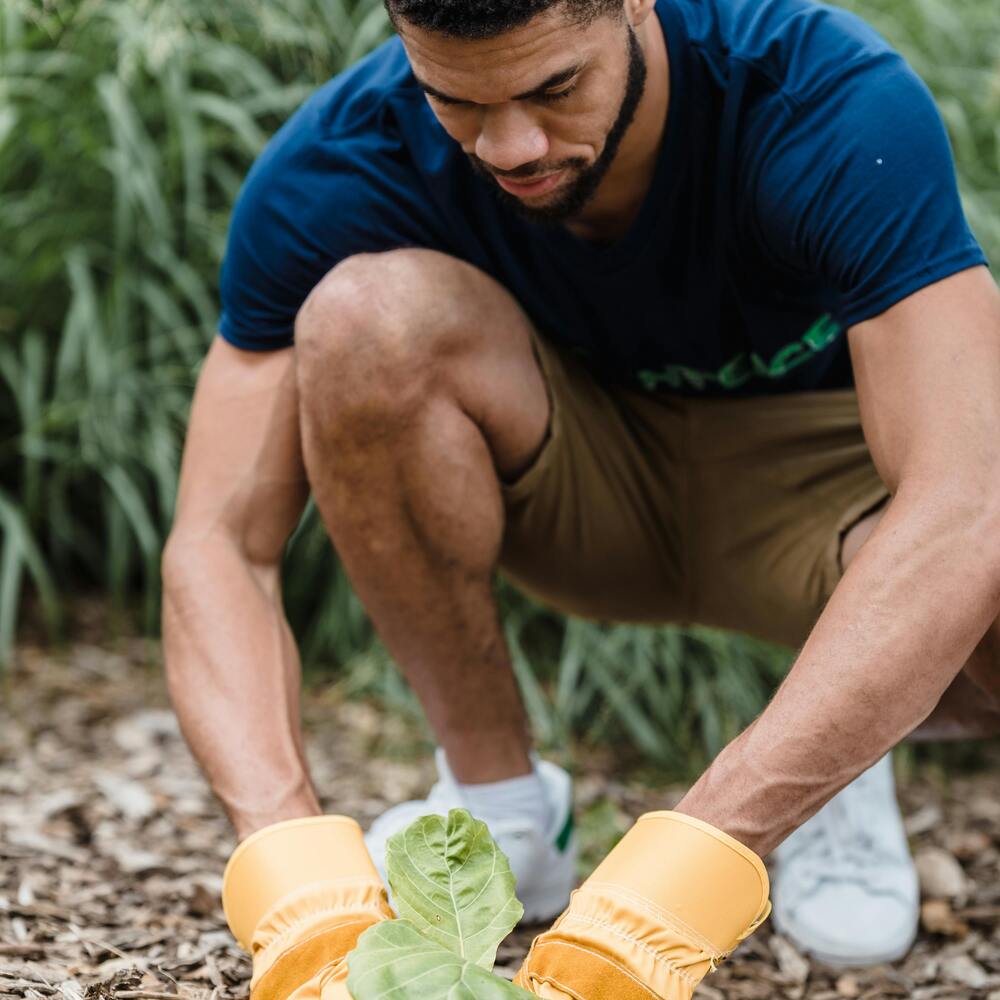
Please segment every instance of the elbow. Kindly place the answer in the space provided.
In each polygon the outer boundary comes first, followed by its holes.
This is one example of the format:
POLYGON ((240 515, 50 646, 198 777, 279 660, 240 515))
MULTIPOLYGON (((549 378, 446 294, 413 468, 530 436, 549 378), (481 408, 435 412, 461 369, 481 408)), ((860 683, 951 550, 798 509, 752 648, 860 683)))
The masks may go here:
POLYGON ((177 608, 186 607, 198 602, 200 596, 211 590, 217 590, 215 581, 233 579, 233 568, 242 562, 238 549, 230 539, 218 533, 200 531, 182 526, 174 529, 169 536, 162 553, 160 571, 164 609, 170 604, 177 608))
POLYGON ((161 562, 161 580, 165 604, 172 601, 179 606, 187 606, 211 592, 215 599, 226 599, 228 595, 251 584, 271 599, 280 592, 281 557, 255 552, 239 537, 221 526, 205 528, 195 525, 180 524, 174 527, 164 547, 161 562))
POLYGON ((989 485, 978 490, 977 516, 973 521, 971 544, 983 554, 1000 600, 1000 467, 987 480, 989 485))
POLYGON ((968 475, 959 475, 953 470, 902 478, 892 505, 916 528, 915 542, 936 551, 940 558, 959 561, 970 572, 969 583, 979 592, 979 582, 995 597, 1000 612, 1000 471, 978 470, 968 475))
POLYGON ((980 533, 979 543, 987 561, 987 565, 997 605, 998 614, 1000 614, 1000 512, 997 512, 990 520, 989 528, 980 533))
POLYGON ((191 581, 198 578, 201 560, 198 554, 204 550, 203 541, 189 531, 175 528, 168 538, 163 550, 161 560, 161 582, 165 596, 183 591, 189 588, 191 581))
POLYGON ((997 487, 987 491, 980 488, 978 497, 964 512, 963 525, 966 551, 970 561, 978 562, 982 569, 986 583, 998 613, 1000 613, 1000 477, 996 477, 997 487))

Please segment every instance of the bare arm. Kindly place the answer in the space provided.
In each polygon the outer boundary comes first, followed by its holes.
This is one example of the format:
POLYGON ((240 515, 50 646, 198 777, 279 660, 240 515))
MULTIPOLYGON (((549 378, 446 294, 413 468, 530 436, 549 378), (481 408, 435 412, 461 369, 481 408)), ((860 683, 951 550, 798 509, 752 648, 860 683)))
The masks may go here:
POLYGON ((185 736, 242 840, 259 828, 281 820, 319 814, 320 810, 304 758, 299 719, 300 663, 281 602, 280 563, 284 547, 303 510, 309 492, 301 458, 294 350, 257 355, 240 351, 218 338, 207 356, 196 392, 184 455, 176 521, 164 554, 163 632, 169 689, 185 736))
POLYGON ((766 854, 927 717, 1000 612, 1000 295, 987 269, 977 267, 922 290, 881 316, 851 330, 850 342, 866 436, 879 472, 894 494, 885 517, 850 566, 774 701, 755 723, 727 747, 678 808, 721 828, 761 855, 766 854))

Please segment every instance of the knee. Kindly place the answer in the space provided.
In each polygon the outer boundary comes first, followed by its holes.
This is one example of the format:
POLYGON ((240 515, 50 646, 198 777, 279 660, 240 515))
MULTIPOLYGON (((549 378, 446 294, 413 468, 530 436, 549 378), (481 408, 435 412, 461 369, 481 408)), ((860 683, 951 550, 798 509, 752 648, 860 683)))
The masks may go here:
POLYGON ((343 260, 316 286, 297 316, 295 332, 296 363, 302 406, 322 406, 326 418, 333 403, 340 414, 360 409, 369 412, 399 411, 427 398, 430 382, 441 378, 450 361, 464 349, 475 335, 476 324, 468 321, 467 297, 456 293, 469 266, 440 253, 423 250, 402 250, 360 255, 343 260))

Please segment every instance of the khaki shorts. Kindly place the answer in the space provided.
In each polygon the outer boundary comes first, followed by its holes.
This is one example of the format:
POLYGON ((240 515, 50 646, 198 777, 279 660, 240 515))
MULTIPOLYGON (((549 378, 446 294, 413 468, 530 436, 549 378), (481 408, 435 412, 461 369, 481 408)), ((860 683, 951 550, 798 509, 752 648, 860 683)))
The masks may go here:
POLYGON ((598 383, 580 364, 541 341, 535 347, 549 388, 553 414, 549 438, 536 462, 519 480, 504 487, 507 522, 501 564, 504 575, 541 601, 573 615, 610 621, 696 623, 739 630, 765 639, 796 646, 805 640, 842 574, 839 560, 842 537, 857 522, 884 503, 889 495, 873 464, 864 439, 853 389, 736 399, 657 397, 598 383))

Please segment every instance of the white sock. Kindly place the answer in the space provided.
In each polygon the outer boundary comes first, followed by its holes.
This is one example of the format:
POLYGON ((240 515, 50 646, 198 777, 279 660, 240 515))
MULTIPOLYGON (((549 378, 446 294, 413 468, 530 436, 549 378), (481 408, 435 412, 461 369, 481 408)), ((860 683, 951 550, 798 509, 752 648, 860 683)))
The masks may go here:
POLYGON ((496 782, 477 784, 456 783, 462 797, 471 813, 489 825, 492 821, 510 819, 529 818, 540 831, 548 831, 551 818, 551 812, 544 785, 537 771, 533 770, 530 774, 496 782))

